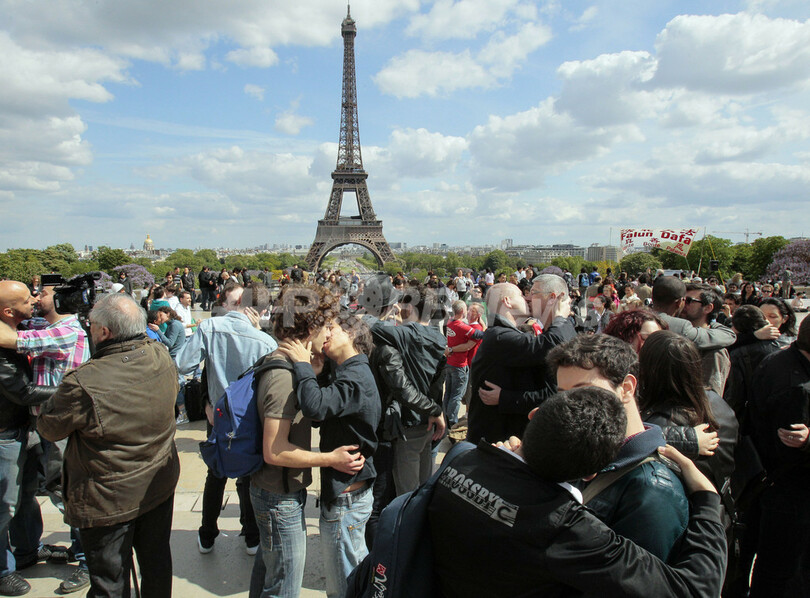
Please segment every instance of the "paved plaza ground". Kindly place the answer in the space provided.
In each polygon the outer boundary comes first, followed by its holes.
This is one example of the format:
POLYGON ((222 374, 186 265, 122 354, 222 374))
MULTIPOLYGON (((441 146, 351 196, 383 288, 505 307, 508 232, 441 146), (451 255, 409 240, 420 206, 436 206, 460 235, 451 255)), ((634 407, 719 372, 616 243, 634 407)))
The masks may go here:
MULTIPOLYGON (((253 557, 246 555, 244 540, 238 536, 240 530, 238 501, 233 480, 228 482, 225 505, 219 521, 221 533, 211 554, 200 554, 197 547, 197 530, 200 524, 202 490, 207 470, 199 454, 198 445, 205 438, 205 426, 203 420, 178 427, 176 440, 181 462, 181 475, 175 497, 172 543, 174 576, 173 595, 183 598, 226 597, 247 597, 253 557)), ((318 538, 318 511, 315 506, 316 492, 319 483, 316 477, 308 495, 306 511, 308 546, 302 598, 325 596, 318 538)), ((73 574, 76 565, 58 566, 45 563, 21 571, 33 588, 28 596, 39 598, 56 596, 60 582, 73 574)), ((40 498, 45 528, 43 543, 69 545, 68 527, 62 522, 62 516, 47 498, 40 498)), ((83 596, 87 591, 80 591, 75 596, 83 596)), ((312 436, 317 446, 317 435, 312 436)))

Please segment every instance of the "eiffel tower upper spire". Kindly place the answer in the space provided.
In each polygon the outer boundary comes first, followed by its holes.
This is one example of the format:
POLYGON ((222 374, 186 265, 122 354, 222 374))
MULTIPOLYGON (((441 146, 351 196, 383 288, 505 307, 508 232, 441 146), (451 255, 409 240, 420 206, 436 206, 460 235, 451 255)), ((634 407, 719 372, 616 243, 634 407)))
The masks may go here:
POLYGON ((341 32, 344 42, 344 52, 341 117, 339 147, 336 170, 341 171, 362 171, 363 167, 359 133, 357 99, 355 67, 354 42, 357 31, 355 23, 350 14, 350 5, 347 5, 347 15, 341 26, 341 32))

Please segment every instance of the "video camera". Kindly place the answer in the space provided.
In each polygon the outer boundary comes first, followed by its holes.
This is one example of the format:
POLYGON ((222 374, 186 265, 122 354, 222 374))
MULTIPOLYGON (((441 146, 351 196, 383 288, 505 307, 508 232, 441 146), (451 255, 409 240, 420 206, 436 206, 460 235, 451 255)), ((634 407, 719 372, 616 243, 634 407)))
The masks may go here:
POLYGON ((83 321, 88 316, 96 300, 96 282, 101 280, 101 272, 96 271, 75 276, 66 282, 60 274, 42 275, 42 286, 54 286, 54 306, 57 313, 62 314, 78 314, 83 321))

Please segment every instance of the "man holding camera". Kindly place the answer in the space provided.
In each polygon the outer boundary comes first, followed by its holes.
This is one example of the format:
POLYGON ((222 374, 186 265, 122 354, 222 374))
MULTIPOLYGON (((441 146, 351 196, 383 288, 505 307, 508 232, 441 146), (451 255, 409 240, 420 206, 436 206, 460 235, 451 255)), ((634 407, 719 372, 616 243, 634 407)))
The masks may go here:
MULTIPOLYGON (((0 591, 0 595, 13 596, 22 595, 30 591, 30 585, 16 570, 38 562, 41 545, 42 521, 39 505, 36 499, 38 458, 40 453, 39 440, 31 425, 31 408, 44 402, 54 391, 53 387, 38 386, 26 357, 12 349, 0 348, 0 481, 0 591), (10 549, 10 543, 15 547, 13 555, 10 549)), ((31 318, 36 300, 26 285, 15 281, 1 281, 0 286, 0 330, 16 339, 15 329, 22 321, 31 318)))
MULTIPOLYGON (((15 331, 8 327, 0 327, 0 348, 15 350, 30 357, 35 383, 42 386, 57 387, 67 372, 78 367, 90 358, 89 344, 86 333, 75 314, 61 314, 57 312, 54 303, 56 285, 63 282, 60 276, 57 280, 43 277, 42 291, 38 297, 39 313, 48 322, 44 328, 19 331, 15 331)), ((71 529, 72 546, 71 550, 79 562, 79 567, 68 580, 62 582, 59 589, 64 593, 71 593, 86 587, 89 582, 84 554, 76 529, 71 529)), ((46 456, 46 488, 58 483, 61 475, 61 456, 67 441, 56 444, 43 444, 46 456)), ((42 556, 47 556, 46 550, 42 556)))

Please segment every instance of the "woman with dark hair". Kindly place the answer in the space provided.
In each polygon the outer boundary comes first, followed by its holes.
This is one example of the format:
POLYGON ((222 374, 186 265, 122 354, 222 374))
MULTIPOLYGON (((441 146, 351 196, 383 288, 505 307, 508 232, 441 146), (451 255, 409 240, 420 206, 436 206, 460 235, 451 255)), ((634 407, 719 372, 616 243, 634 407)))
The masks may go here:
POLYGON ((781 298, 774 297, 770 297, 762 300, 759 307, 765 317, 771 325, 779 329, 780 336, 776 339, 782 349, 786 347, 796 340, 797 333, 796 328, 797 319, 794 311, 790 305, 781 298))
POLYGON ((741 288, 740 293, 741 301, 743 305, 757 305, 760 298, 754 283, 749 282, 745 282, 741 288))
POLYGON ((613 315, 613 304, 610 299, 602 295, 597 295, 593 300, 592 307, 589 311, 583 326, 586 332, 596 333, 600 333, 604 331, 610 320, 613 315))
POLYGON ((629 309, 613 316, 603 332, 607 334, 623 340, 632 346, 638 354, 647 338, 655 332, 668 329, 667 323, 656 313, 648 309, 629 309))
POLYGON ((720 493, 734 470, 734 451, 737 441, 738 424, 734 412, 718 394, 704 387, 700 353, 691 341, 671 331, 660 331, 650 335, 639 353, 639 407, 643 421, 662 426, 667 441, 695 461, 697 466, 714 484, 720 493), (718 431, 719 444, 713 454, 700 458, 696 435, 692 434, 695 428, 718 431))
POLYGON ((185 343, 186 338, 185 331, 185 327, 181 318, 169 306, 162 306, 153 311, 157 312, 154 317, 156 323, 147 324, 150 329, 158 334, 160 341, 166 345, 173 359, 185 343), (161 331, 160 326, 166 324, 165 331, 161 331))

